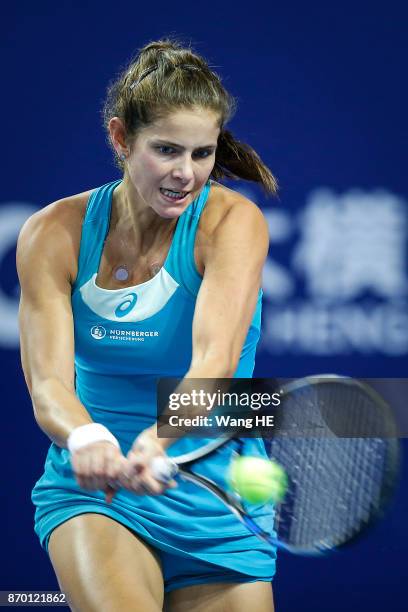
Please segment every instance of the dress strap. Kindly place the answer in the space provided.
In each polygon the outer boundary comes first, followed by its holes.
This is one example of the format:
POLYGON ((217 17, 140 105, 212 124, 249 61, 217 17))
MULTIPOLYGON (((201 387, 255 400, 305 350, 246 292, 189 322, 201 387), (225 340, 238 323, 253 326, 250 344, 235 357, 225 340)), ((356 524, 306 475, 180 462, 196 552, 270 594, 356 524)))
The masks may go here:
POLYGON ((94 190, 91 194, 89 198, 83 223, 82 230, 78 263, 78 272, 76 280, 73 286, 72 291, 80 287, 92 277, 98 270, 105 240, 109 229, 111 212, 112 196, 114 190, 121 180, 117 180, 106 184, 94 190))

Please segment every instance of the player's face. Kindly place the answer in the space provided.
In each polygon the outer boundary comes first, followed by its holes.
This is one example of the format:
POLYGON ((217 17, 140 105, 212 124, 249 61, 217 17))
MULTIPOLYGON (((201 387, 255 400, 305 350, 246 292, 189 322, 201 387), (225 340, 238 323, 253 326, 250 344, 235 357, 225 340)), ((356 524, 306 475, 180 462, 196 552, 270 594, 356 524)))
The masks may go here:
POLYGON ((127 174, 138 196, 162 218, 177 218, 196 197, 207 181, 215 163, 215 154, 219 132, 219 117, 212 111, 198 108, 193 110, 180 110, 160 119, 140 132, 134 142, 126 164, 127 174))

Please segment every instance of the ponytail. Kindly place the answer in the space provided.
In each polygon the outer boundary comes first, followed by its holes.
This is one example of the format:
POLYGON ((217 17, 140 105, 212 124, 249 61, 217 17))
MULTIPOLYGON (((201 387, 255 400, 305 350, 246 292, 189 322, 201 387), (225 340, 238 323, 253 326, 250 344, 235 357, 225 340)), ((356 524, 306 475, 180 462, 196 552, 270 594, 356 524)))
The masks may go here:
POLYGON ((235 139, 233 135, 230 131, 222 129, 218 141, 215 165, 212 172, 213 179, 228 178, 236 179, 240 178, 261 184, 266 192, 276 196, 278 187, 276 179, 268 167, 264 164, 259 156, 254 149, 247 144, 235 139))

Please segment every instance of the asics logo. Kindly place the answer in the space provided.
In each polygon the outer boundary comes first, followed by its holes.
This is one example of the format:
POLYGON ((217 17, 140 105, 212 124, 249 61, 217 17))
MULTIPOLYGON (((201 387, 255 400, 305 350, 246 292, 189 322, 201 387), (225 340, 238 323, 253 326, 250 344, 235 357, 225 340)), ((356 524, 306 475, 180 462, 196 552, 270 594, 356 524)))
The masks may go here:
POLYGON ((124 300, 118 305, 115 311, 115 315, 119 318, 126 316, 134 307, 137 301, 137 295, 134 293, 130 293, 125 296, 124 300))

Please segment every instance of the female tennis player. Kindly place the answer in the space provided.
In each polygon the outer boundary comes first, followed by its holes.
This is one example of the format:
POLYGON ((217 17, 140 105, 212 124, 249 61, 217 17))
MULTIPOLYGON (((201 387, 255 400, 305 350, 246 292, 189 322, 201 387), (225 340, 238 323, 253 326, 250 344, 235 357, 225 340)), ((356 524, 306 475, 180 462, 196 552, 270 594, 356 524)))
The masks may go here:
MULTIPOLYGON (((221 177, 241 178, 258 182, 270 193, 276 192, 276 179, 251 147, 236 140, 225 127, 234 110, 234 101, 203 58, 174 40, 167 39, 147 44, 109 89, 104 109, 104 123, 123 177, 98 188, 53 202, 30 218, 21 231, 18 246, 18 268, 22 291, 20 311, 22 362, 38 425, 52 439, 43 474, 34 487, 35 530, 49 555, 59 582, 74 611, 139 611, 232 611, 270 612, 273 608, 271 581, 275 571, 275 552, 251 535, 213 495, 186 482, 164 484, 155 479, 150 467, 151 458, 190 449, 199 442, 185 437, 176 442, 158 438, 156 420, 156 379, 161 377, 210 378, 251 377, 260 329, 261 305, 261 273, 268 249, 268 230, 263 214, 253 202, 216 182, 221 177)), ((201 472, 219 482, 230 459, 231 449, 222 450, 201 464, 201 472)), ((265 455, 262 440, 245 440, 251 455, 265 455)), ((259 519, 270 515, 272 508, 264 504, 252 513, 259 519)))

